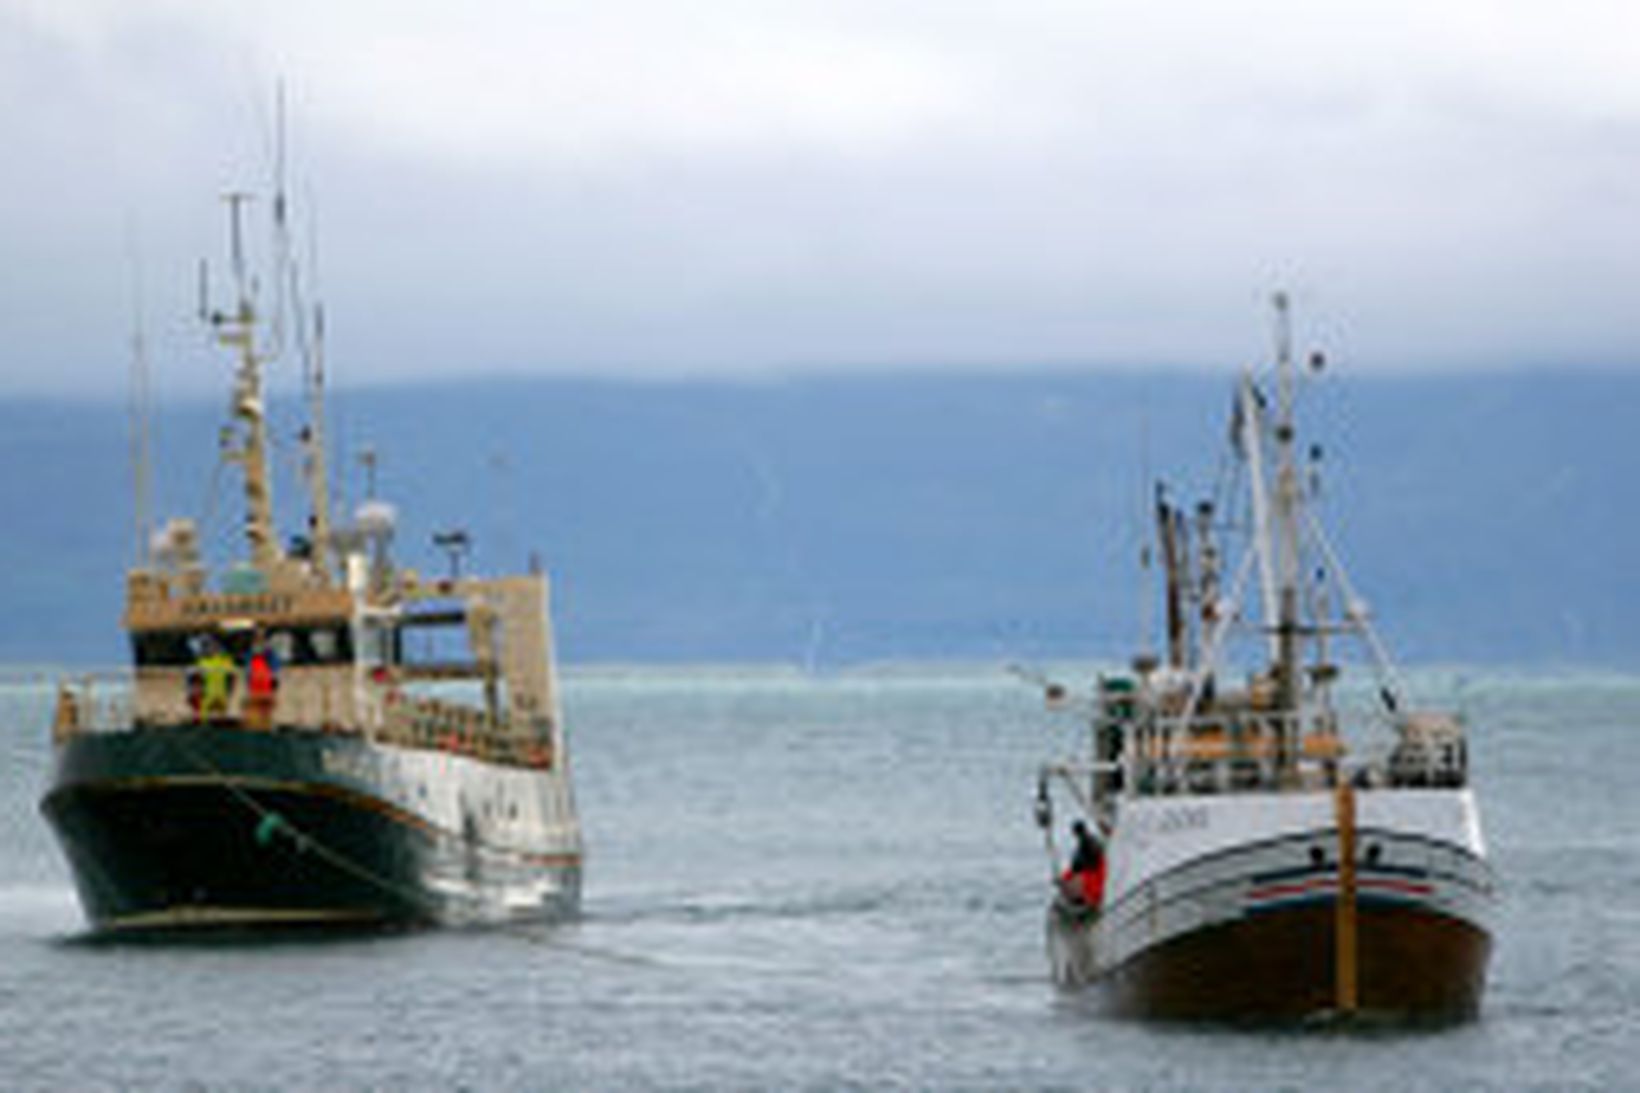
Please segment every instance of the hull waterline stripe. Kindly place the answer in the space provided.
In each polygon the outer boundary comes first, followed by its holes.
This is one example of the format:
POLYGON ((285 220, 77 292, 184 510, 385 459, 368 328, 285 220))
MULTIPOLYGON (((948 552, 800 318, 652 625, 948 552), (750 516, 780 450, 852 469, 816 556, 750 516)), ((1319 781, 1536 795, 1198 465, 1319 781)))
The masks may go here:
POLYGON ((180 906, 166 909, 107 918, 98 923, 98 929, 112 931, 138 931, 175 927, 286 924, 295 925, 377 921, 381 916, 371 911, 333 910, 296 910, 276 908, 244 908, 209 906, 180 906))
MULTIPOLYGON (((1310 903, 1331 903, 1338 899, 1338 884, 1329 878, 1302 885, 1274 886, 1249 892, 1244 912, 1250 914, 1262 913, 1310 903)), ((1392 903, 1403 905, 1427 903, 1435 893, 1434 885, 1407 882, 1386 878, 1360 877, 1356 882, 1355 902, 1392 903)))

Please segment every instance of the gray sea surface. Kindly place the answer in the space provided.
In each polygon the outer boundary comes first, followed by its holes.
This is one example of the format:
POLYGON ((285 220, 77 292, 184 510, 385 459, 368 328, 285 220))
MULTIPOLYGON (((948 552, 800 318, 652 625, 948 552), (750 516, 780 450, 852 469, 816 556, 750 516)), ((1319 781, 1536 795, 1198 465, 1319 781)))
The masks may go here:
POLYGON ((568 672, 564 693, 589 854, 583 918, 568 924, 298 943, 179 946, 87 944, 70 882, 36 806, 48 775, 51 684, 41 675, 0 680, 0 1089, 481 1089, 924 1089, 1637 1088, 1640 1075, 1640 676, 1581 672, 1414 672, 1414 692, 1467 711, 1484 824, 1505 891, 1488 995, 1479 1021, 1439 1031, 1232 1031, 1114 1021, 1050 984, 1042 945, 1045 860, 1030 808, 1037 763, 1070 747, 1071 725, 1043 713, 1036 693, 995 666, 855 670, 816 677, 770 669, 605 669, 568 672))

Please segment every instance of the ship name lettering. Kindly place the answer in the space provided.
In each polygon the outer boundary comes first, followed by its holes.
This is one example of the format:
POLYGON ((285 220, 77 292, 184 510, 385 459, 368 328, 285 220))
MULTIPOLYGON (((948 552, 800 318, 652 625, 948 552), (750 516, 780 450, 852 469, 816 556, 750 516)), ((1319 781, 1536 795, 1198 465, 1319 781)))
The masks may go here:
POLYGON ((287 594, 252 594, 248 595, 226 595, 192 598, 183 602, 181 609, 183 616, 196 617, 235 614, 256 615, 275 615, 291 611, 294 605, 294 597, 287 594))
POLYGON ((1204 806, 1197 805, 1169 809, 1159 814, 1155 827, 1158 834, 1167 835, 1186 831, 1205 830, 1209 825, 1209 810, 1204 806))

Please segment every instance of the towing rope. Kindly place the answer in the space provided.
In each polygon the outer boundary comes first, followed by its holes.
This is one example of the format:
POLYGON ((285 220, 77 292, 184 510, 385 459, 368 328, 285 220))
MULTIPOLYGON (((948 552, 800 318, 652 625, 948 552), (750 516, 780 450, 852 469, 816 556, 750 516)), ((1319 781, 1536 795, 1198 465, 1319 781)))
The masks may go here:
MULTIPOLYGON (((179 735, 175 741, 203 771, 221 779, 221 786, 258 818, 255 835, 258 845, 266 847, 282 832, 290 837, 300 853, 311 851, 342 871, 430 911, 437 911, 443 904, 420 890, 408 887, 380 874, 297 827, 278 812, 259 801, 248 791, 233 781, 229 775, 179 735)), ((450 898, 463 899, 477 907, 482 902, 479 896, 456 892, 450 898)))

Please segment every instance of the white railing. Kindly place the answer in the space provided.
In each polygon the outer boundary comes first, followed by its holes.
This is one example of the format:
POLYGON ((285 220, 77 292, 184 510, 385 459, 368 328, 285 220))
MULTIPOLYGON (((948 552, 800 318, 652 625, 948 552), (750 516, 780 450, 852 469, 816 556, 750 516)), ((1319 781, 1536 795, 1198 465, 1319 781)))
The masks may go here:
POLYGON ((1227 711, 1205 715, 1144 718, 1123 722, 1122 776, 1124 787, 1143 794, 1237 791, 1285 785, 1329 785, 1335 783, 1344 766, 1346 749, 1334 718, 1326 712, 1291 714, 1262 711, 1227 711))
POLYGON ((85 675, 59 681, 53 720, 53 737, 60 740, 81 733, 97 733, 127 731, 132 727, 132 679, 128 673, 105 673, 85 675))
MULTIPOLYGON (((384 716, 367 731, 329 722, 292 726, 279 720, 272 709, 260 717, 252 716, 244 696, 236 689, 222 709, 204 714, 179 702, 174 707, 145 710, 145 725, 187 725, 203 721, 269 730, 299 727, 322 732, 361 733, 376 741, 467 755, 487 761, 540 768, 554 766, 551 723, 533 723, 528 728, 494 724, 483 711, 435 699, 382 694, 380 705, 384 716)), ((84 675, 59 682, 53 721, 53 738, 62 741, 81 734, 123 732, 135 728, 133 678, 128 674, 84 675)), ((176 687, 185 686, 182 674, 177 672, 176 687)))
POLYGON ((1352 749, 1344 742, 1335 712, 1324 710, 1289 713, 1232 710, 1197 715, 1095 719, 1094 734, 1116 731, 1122 736, 1119 762, 1083 764, 1080 773, 1113 776, 1113 789, 1144 794, 1163 794, 1331 786, 1342 778, 1367 784, 1453 786, 1466 780, 1466 750, 1462 730, 1454 721, 1433 715, 1407 715, 1396 725, 1397 741, 1390 749, 1352 749))

